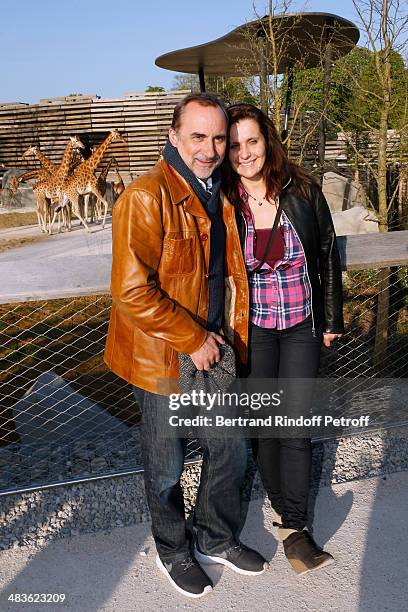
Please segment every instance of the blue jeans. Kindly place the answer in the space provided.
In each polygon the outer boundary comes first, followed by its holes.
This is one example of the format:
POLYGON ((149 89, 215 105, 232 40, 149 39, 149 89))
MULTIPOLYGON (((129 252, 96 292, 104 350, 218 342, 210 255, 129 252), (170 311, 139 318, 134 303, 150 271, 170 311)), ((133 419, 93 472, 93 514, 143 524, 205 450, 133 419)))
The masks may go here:
MULTIPOLYGON (((175 562, 181 560, 191 551, 191 538, 186 528, 184 501, 180 480, 183 469, 187 443, 186 439, 165 435, 169 430, 169 398, 146 391, 137 387, 133 387, 134 393, 143 414, 143 426, 142 445, 145 489, 152 520, 152 532, 160 558, 167 562, 175 562)), ((205 427, 194 430, 203 452, 203 457, 200 482, 193 517, 198 546, 202 552, 209 554, 218 554, 237 542, 241 526, 241 489, 246 471, 247 459, 246 445, 244 437, 213 437, 208 435, 209 431, 205 427)))

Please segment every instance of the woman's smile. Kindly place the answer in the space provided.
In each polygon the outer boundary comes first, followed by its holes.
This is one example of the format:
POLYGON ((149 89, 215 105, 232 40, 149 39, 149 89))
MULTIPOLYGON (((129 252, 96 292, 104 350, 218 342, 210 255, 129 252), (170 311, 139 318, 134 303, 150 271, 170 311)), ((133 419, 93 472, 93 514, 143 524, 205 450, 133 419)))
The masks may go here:
POLYGON ((250 180, 259 180, 266 158, 266 146, 264 137, 257 122, 253 119, 249 118, 245 118, 237 122, 231 126, 230 135, 230 142, 229 159, 232 167, 239 175, 250 180))

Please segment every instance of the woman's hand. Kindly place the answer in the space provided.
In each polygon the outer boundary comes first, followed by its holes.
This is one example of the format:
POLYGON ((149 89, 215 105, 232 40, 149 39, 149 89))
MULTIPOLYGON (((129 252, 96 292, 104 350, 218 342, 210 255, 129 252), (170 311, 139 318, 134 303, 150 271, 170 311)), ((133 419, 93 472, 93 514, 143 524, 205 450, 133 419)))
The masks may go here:
POLYGON ((341 334, 336 334, 328 333, 324 333, 323 336, 323 344, 328 348, 332 347, 331 346, 331 342, 332 342, 343 335, 341 334))

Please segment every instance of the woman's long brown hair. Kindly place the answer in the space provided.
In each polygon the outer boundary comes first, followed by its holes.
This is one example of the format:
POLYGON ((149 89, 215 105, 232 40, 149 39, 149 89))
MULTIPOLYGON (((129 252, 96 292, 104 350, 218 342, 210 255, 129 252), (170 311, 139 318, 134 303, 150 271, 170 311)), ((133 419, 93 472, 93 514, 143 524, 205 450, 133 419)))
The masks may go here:
MULTIPOLYGON (((227 110, 229 118, 229 128, 236 123, 244 119, 252 119, 257 122, 265 139, 266 147, 266 157, 262 172, 266 185, 266 197, 273 197, 280 194, 286 183, 291 179, 291 188, 306 199, 310 199, 310 190, 312 186, 317 186, 317 182, 298 165, 290 161, 276 129, 271 119, 265 115, 262 111, 253 105, 245 103, 231 105, 227 110)), ((241 209, 242 205, 238 190, 239 176, 232 168, 227 153, 223 165, 223 191, 234 205, 241 209)))

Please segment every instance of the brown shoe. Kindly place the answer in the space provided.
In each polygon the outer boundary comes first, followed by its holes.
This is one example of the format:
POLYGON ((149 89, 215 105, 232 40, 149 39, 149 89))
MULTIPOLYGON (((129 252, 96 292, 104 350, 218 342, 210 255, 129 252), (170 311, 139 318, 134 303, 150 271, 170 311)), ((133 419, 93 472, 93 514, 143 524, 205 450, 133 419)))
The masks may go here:
MULTIPOLYGON (((296 573, 301 574, 318 569, 322 568, 333 563, 334 559, 332 555, 324 551, 318 547, 307 530, 299 531, 290 530, 291 534, 283 538, 284 551, 286 556, 296 573)), ((278 531, 289 531, 281 527, 278 531)))
POLYGON ((271 506, 272 515, 273 519, 273 526, 276 527, 281 527, 283 523, 282 522, 282 516, 271 506))

